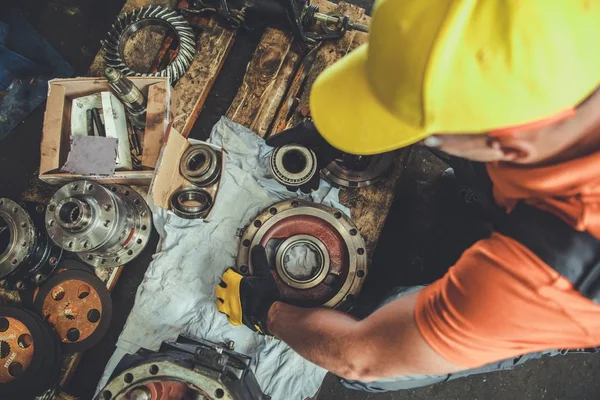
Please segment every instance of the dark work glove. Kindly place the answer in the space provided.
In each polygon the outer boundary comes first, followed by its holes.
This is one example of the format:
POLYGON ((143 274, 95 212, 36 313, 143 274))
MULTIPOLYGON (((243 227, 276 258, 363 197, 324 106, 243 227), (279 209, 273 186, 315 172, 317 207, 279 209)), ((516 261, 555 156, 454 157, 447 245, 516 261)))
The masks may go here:
POLYGON ((303 192, 309 193, 313 190, 317 190, 320 182, 320 175, 318 171, 324 168, 335 159, 340 156, 342 152, 329 145, 319 132, 310 118, 306 118, 295 126, 270 137, 266 140, 266 144, 272 147, 279 147, 288 144, 298 144, 306 147, 313 151, 317 158, 317 172, 310 181, 300 187, 303 192))
POLYGON ((225 314, 232 325, 238 326, 245 325, 249 328, 262 334, 269 335, 267 327, 267 318, 268 312, 274 302, 280 300, 280 294, 271 272, 264 247, 257 245, 251 249, 251 257, 254 275, 250 276, 244 276, 229 268, 223 273, 220 284, 216 286, 217 307, 219 311, 225 314))

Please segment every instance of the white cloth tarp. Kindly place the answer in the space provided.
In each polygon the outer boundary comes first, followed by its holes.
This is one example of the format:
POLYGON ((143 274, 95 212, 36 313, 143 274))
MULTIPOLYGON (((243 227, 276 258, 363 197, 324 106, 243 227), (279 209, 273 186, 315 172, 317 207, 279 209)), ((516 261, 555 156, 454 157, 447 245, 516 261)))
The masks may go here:
POLYGON ((235 327, 229 324, 225 316, 216 309, 215 288, 224 270, 235 265, 239 242, 236 232, 269 206, 284 199, 299 197, 332 206, 348 213, 348 209, 340 204, 337 189, 322 181, 319 190, 310 195, 290 192, 271 177, 268 166, 271 149, 264 141, 248 129, 223 117, 213 128, 209 142, 227 150, 227 157, 216 202, 209 221, 180 219, 171 212, 159 208, 154 215, 154 224, 160 235, 160 242, 136 295, 135 303, 116 345, 117 349, 108 363, 98 388, 103 387, 123 354, 136 352, 140 347, 156 351, 164 340, 173 340, 182 333, 220 343, 230 340, 235 341, 235 350, 253 358, 252 368, 264 393, 276 400, 303 399, 315 395, 327 371, 302 358, 281 341, 259 335, 244 327, 235 327))

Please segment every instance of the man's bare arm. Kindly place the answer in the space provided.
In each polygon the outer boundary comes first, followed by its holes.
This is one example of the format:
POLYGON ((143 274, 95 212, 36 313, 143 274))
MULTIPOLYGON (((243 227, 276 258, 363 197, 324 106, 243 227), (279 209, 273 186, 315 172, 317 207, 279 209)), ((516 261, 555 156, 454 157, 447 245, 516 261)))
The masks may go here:
POLYGON ((365 319, 359 321, 341 312, 323 308, 312 309, 300 308, 278 302, 269 310, 268 321, 269 330, 305 358, 343 378, 354 380, 369 381, 415 374, 443 374, 462 370, 441 357, 424 341, 419 332, 414 319, 414 309, 418 293, 414 293, 389 303, 365 319))

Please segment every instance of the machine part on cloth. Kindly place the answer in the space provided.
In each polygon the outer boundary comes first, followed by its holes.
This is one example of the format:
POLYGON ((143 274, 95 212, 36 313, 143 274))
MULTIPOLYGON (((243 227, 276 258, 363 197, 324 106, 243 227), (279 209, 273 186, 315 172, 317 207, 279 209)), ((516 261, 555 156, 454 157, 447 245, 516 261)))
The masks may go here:
POLYGON ((347 154, 343 154, 321 170, 321 177, 324 179, 337 186, 351 188, 359 188, 371 185, 379 181, 390 171, 394 164, 394 152, 381 154, 372 156, 360 156, 347 154))
POLYGON ((296 188, 308 183, 317 171, 317 158, 314 152, 310 149, 304 146, 297 144, 287 144, 276 148, 272 151, 269 164, 272 175, 276 181, 289 188, 296 188))
POLYGON ((54 245, 45 232, 43 215, 46 208, 40 204, 27 203, 26 207, 29 212, 12 200, 5 198, 0 198, 0 288, 12 290, 24 290, 38 285, 45 281, 52 274, 59 262, 63 252, 61 248, 54 245))
POLYGON ((142 252, 149 240, 152 226, 151 212, 141 195, 129 187, 113 184, 104 186, 92 181, 81 180, 69 183, 58 190, 51 199, 47 208, 45 219, 48 235, 59 246, 66 250, 73 252, 86 263, 95 267, 115 267, 129 262, 142 252))
POLYGON ((187 6, 179 6, 182 12, 194 14, 215 14, 220 17, 233 28, 244 26, 251 29, 256 28, 260 25, 269 25, 280 26, 285 23, 292 28, 296 38, 311 44, 327 40, 336 40, 342 38, 348 30, 357 30, 368 32, 367 26, 351 22, 347 15, 327 15, 319 12, 319 7, 305 0, 189 0, 187 6), (328 30, 323 34, 314 32, 314 28, 318 23, 328 26, 328 30))
POLYGON ((129 119, 136 128, 143 129, 145 126, 146 113, 147 107, 147 100, 143 93, 127 78, 123 74, 120 70, 110 67, 105 68, 105 75, 112 91, 115 95, 125 106, 129 115, 129 119))
POLYGON ((185 72, 193 61, 196 50, 196 42, 192 29, 186 20, 176 12, 167 8, 159 6, 147 6, 136 9, 117 18, 108 33, 108 38, 102 42, 107 66, 121 71, 126 76, 157 76, 168 77, 171 83, 177 81, 185 72), (166 68, 151 74, 133 70, 125 63, 125 50, 126 42, 139 30, 148 26, 166 26, 177 38, 179 45, 177 56, 166 68))
POLYGON ((18 399, 49 398, 56 388, 60 371, 60 348, 57 337, 52 331, 51 327, 35 314, 22 308, 7 306, 0 306, 0 399, 18 399))
POLYGON ((194 144, 187 149, 182 156, 180 162, 180 172, 182 176, 197 187, 205 187, 213 184, 219 179, 221 171, 221 153, 206 144, 194 144))
POLYGON ((257 245, 265 247, 273 275, 285 302, 304 307, 322 306, 341 309, 347 309, 359 293, 367 273, 367 257, 365 243, 351 219, 339 210, 319 204, 298 200, 287 200, 271 206, 256 217, 246 228, 242 236, 235 269, 241 274, 252 275, 254 271, 250 256, 250 250, 257 245), (293 268, 294 253, 299 250, 311 256, 309 263, 305 263, 303 269, 293 268))
POLYGON ((58 273, 39 288, 34 299, 34 309, 53 327, 61 342, 62 352, 67 353, 81 352, 94 346, 104 336, 108 329, 112 314, 112 302, 108 290, 103 282, 93 273, 84 270, 68 269, 58 273))
POLYGON ((174 214, 185 219, 198 219, 206 217, 212 208, 213 202, 211 194, 207 191, 203 189, 194 187, 187 187, 176 190, 171 196, 170 201, 170 207, 174 214))
POLYGON ((96 400, 140 400, 197 399, 266 400, 270 398, 263 394, 250 368, 251 358, 232 351, 226 347, 203 339, 196 340, 180 335, 176 342, 164 342, 157 353, 143 349, 132 355, 127 355, 121 360, 107 385, 99 393, 96 400))

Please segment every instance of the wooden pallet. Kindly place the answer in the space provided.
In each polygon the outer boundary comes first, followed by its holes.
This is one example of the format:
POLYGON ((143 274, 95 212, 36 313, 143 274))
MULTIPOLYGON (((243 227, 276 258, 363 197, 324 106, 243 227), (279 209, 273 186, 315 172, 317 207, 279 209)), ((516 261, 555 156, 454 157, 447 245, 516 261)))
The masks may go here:
MULTIPOLYGON (((290 32, 267 27, 247 68, 242 84, 225 115, 232 120, 248 127, 262 137, 267 137, 299 122, 302 118, 301 110, 307 107, 310 88, 315 79, 324 69, 367 40, 367 34, 350 30, 340 41, 322 43, 315 47, 310 48, 296 40, 290 32)), ((213 85, 235 40, 235 31, 220 25, 214 19, 196 18, 192 23, 202 31, 197 39, 198 51, 189 69, 174 87, 177 96, 175 116, 173 126, 185 136, 189 134, 201 111, 213 85)), ((408 153, 401 150, 395 158, 396 168, 386 180, 365 188, 341 190, 340 201, 349 208, 353 219, 366 241, 369 254, 373 254, 393 199, 395 186, 408 153)), ((148 50, 149 46, 163 55, 171 39, 141 34, 134 38, 137 42, 129 45, 137 62, 146 65, 156 65, 156 54, 148 50)), ((338 5, 325 0, 312 0, 324 12, 336 11, 350 16, 352 20, 368 25, 370 20, 364 9, 342 2, 338 5)), ((173 1, 165 0, 128 0, 120 12, 124 13, 148 5, 174 6, 173 1)), ((80 353, 64 357, 61 386, 69 381, 81 357, 80 353)), ((121 270, 120 268, 99 268, 95 271, 111 290, 116 283, 121 270)), ((101 49, 89 69, 88 76, 102 76, 105 66, 104 53, 101 49)), ((27 197, 31 200, 41 200, 39 183, 33 181, 27 197)))

